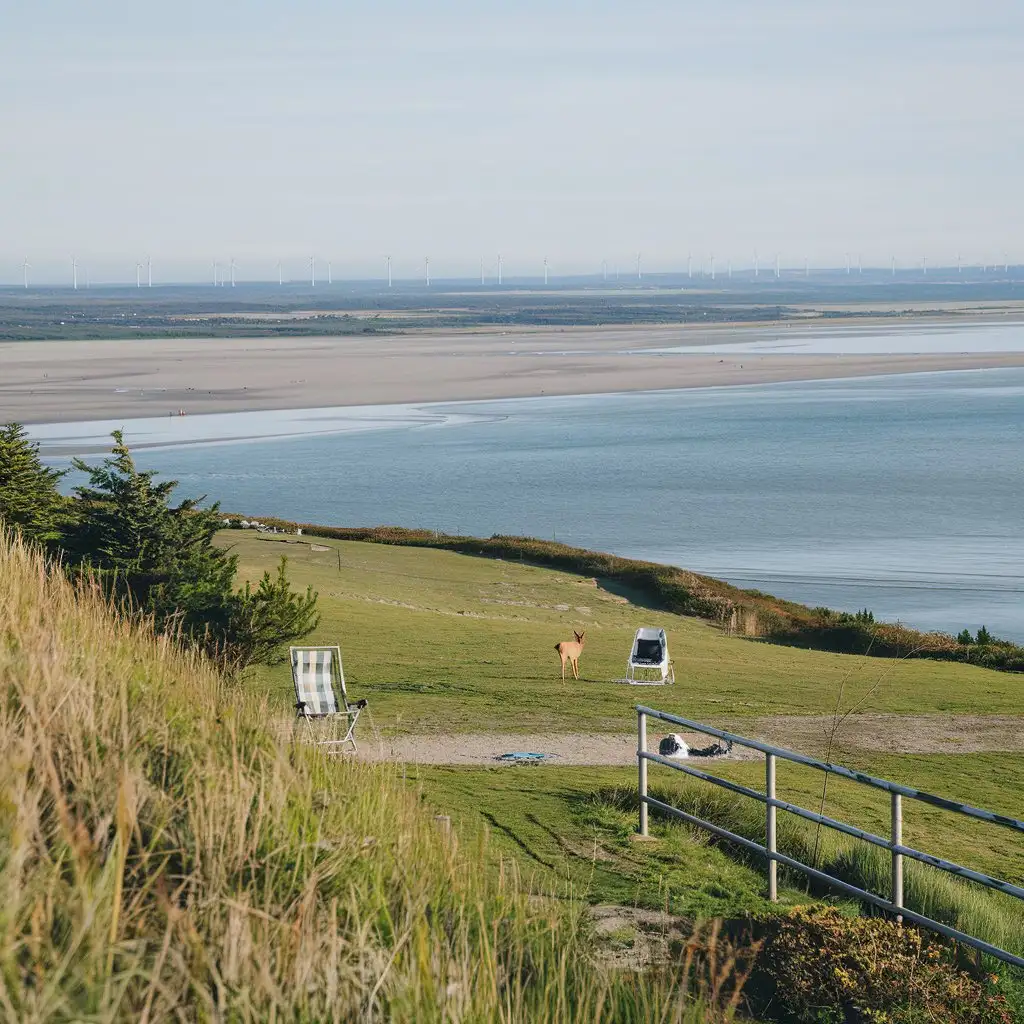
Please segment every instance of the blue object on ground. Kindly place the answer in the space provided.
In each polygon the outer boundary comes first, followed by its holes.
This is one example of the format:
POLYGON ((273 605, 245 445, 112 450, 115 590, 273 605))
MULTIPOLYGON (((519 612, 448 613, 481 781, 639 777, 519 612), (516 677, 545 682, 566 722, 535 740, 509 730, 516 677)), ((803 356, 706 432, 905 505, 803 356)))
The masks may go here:
POLYGON ((547 759, 550 755, 542 753, 532 752, 510 752, 498 756, 494 759, 506 761, 532 761, 547 759))

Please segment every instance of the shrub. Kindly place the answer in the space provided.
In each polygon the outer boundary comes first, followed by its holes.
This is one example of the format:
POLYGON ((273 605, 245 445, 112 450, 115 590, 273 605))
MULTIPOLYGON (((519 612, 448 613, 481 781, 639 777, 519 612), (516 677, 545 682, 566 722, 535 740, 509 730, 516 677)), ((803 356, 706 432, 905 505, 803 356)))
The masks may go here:
POLYGON ((768 935, 758 970, 768 985, 768 1010, 775 1019, 813 1024, 869 1024, 898 1024, 921 1021, 942 1021, 951 1024, 1014 1024, 1005 998, 991 993, 983 983, 958 968, 952 948, 915 928, 878 918, 849 918, 830 907, 800 908, 768 923, 768 935))
POLYGON ((225 633, 225 652, 231 664, 272 663, 280 656, 285 644, 293 639, 309 634, 318 619, 315 611, 317 596, 309 586, 304 595, 292 592, 286 574, 287 560, 282 556, 275 579, 267 571, 254 591, 248 582, 244 588, 230 598, 227 627, 225 633))

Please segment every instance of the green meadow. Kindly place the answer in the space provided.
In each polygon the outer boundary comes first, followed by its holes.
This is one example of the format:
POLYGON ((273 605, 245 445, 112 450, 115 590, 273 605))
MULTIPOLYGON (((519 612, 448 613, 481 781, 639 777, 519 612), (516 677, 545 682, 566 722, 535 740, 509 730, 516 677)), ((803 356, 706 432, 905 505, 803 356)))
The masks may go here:
MULTIPOLYGON (((370 729, 397 736, 446 732, 630 732, 638 702, 710 723, 762 715, 828 715, 840 711, 949 715, 949 735, 956 736, 958 714, 1018 714, 1021 677, 957 663, 872 658, 785 647, 733 636, 701 620, 674 615, 632 601, 636 596, 593 579, 524 564, 428 549, 314 539, 317 550, 297 538, 234 532, 220 535, 240 555, 240 572, 254 578, 287 553, 292 582, 320 590, 322 621, 311 642, 341 643, 350 693, 370 700, 370 729), (634 629, 644 625, 665 625, 676 670, 676 686, 637 689, 611 681, 622 676, 634 629), (554 643, 586 629, 580 681, 562 680, 554 643)), ((541 888, 564 883, 587 902, 659 907, 694 920, 715 916, 734 917, 765 912, 763 865, 686 826, 656 822, 654 843, 636 842, 636 779, 634 768, 558 766, 551 764, 483 767, 408 766, 406 778, 433 811, 451 816, 465 832, 487 832, 493 850, 514 859, 541 888)), ((1024 754, 881 754, 844 746, 840 727, 833 756, 847 766, 1018 817, 1024 754)), ((904 840, 925 851, 1019 883, 1024 879, 1024 841, 1010 831, 906 800, 904 840)), ((938 915, 1024 950, 1024 928, 1003 925, 1019 915, 1019 906, 912 864, 908 869, 908 895, 938 915)), ((779 796, 885 836, 890 821, 887 795, 814 771, 780 762, 779 796)), ((887 894, 887 855, 780 813, 780 840, 792 853, 887 894)), ((763 830, 763 810, 710 786, 652 765, 650 785, 683 806, 754 838, 763 830)), ((291 700, 289 670, 279 665, 252 673, 248 684, 285 705, 291 700)), ((763 763, 721 760, 703 768, 755 788, 763 788, 763 763)), ((783 875, 783 906, 827 896, 783 875)))
MULTIPOLYGON (((787 647, 729 635, 707 622, 632 603, 639 596, 598 580, 517 562, 467 556, 437 550, 312 538, 312 544, 292 537, 225 530, 220 539, 239 555, 239 572, 254 579, 286 555, 294 585, 310 584, 320 592, 321 625, 308 642, 341 644, 349 685, 356 696, 370 698, 374 724, 383 731, 628 731, 635 727, 634 705, 640 700, 699 721, 772 714, 831 714, 835 708, 902 714, 940 713, 1020 714, 1022 677, 952 662, 882 659, 787 647), (622 677, 635 628, 654 624, 666 627, 677 678, 676 686, 653 689, 628 687, 611 681, 622 677), (554 643, 572 637, 572 629, 587 630, 579 681, 562 680, 554 643)), ((287 668, 262 669, 252 676, 252 684, 290 704, 290 680, 287 668)))

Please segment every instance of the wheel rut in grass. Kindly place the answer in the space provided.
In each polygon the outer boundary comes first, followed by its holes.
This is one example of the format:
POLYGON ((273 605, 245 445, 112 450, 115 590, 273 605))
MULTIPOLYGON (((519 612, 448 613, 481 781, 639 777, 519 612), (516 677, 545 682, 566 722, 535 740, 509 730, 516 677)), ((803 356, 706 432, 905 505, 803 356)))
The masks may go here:
MULTIPOLYGON (((723 719, 707 724, 816 757, 824 756, 834 729, 832 752, 853 751, 898 754, 958 754, 1024 751, 1024 716, 988 715, 934 715, 856 714, 838 724, 831 715, 797 716, 770 716, 741 719, 723 719)), ((358 757, 366 760, 445 765, 483 765, 545 763, 569 765, 624 766, 636 763, 636 736, 632 733, 622 734, 595 732, 557 733, 510 733, 490 732, 360 737, 358 757), (499 761, 501 755, 514 752, 540 753, 547 756, 539 762, 499 761)), ((651 719, 648 724, 648 741, 652 750, 671 729, 667 723, 651 719)), ((715 742, 713 737, 679 730, 688 746, 700 748, 715 742)), ((757 752, 736 747, 727 757, 732 761, 758 758, 757 752)))

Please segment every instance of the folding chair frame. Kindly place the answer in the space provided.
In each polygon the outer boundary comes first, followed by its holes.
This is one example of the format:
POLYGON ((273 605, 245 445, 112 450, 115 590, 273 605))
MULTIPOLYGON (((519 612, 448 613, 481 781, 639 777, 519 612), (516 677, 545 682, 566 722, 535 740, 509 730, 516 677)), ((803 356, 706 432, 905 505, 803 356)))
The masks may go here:
POLYGON ((343 739, 314 740, 316 745, 327 748, 332 753, 339 752, 349 743, 353 754, 357 752, 354 730, 362 710, 368 705, 365 699, 350 703, 347 694, 340 645, 289 647, 289 657, 296 700, 297 719, 304 720, 312 737, 312 722, 318 720, 328 721, 343 718, 347 720, 347 729, 343 739), (296 661, 296 653, 310 653, 328 650, 332 655, 329 678, 336 711, 317 713, 308 711, 308 702, 303 700, 299 685, 296 661), (337 678, 340 688, 341 704, 334 686, 335 666, 337 678))
POLYGON ((666 634, 664 628, 656 628, 662 646, 663 658, 662 663, 647 665, 638 663, 633 661, 633 653, 641 636, 641 632, 655 632, 651 627, 640 627, 636 632, 627 662, 626 675, 625 681, 631 685, 640 686, 662 685, 675 683, 674 665, 669 656, 666 634), (658 676, 658 678, 645 678, 647 673, 658 676))

